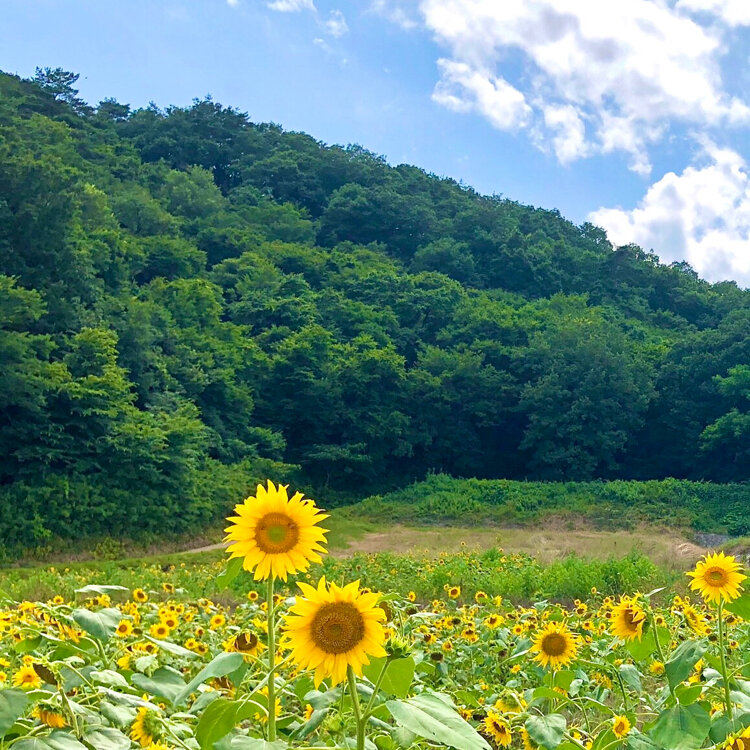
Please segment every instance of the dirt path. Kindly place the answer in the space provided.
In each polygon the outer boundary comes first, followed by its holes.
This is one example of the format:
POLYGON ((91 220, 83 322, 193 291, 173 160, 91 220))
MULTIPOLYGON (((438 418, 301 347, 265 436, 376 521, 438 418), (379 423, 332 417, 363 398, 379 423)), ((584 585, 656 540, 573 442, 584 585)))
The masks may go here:
MULTIPOLYGON (((684 568, 705 553, 706 549, 689 541, 682 535, 666 530, 647 528, 630 531, 602 531, 589 529, 543 528, 478 527, 425 527, 419 528, 397 525, 387 531, 371 532, 349 543, 346 548, 332 549, 330 554, 336 557, 346 557, 358 552, 368 553, 387 552, 426 554, 433 555, 466 549, 486 549, 499 546, 508 552, 528 553, 543 562, 549 562, 573 553, 594 558, 621 557, 636 549, 666 568, 684 568)), ((222 549, 225 545, 221 543, 188 550, 193 553, 222 549)))

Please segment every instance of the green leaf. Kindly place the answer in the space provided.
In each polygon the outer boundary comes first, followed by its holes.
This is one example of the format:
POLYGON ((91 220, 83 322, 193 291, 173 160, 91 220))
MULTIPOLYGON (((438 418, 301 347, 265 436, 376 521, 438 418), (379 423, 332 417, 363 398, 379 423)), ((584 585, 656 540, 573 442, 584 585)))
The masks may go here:
POLYGON ((650 737, 661 747, 671 750, 697 750, 703 743, 709 732, 711 721, 709 713, 698 703, 687 706, 678 705, 660 714, 650 731, 650 737))
POLYGON ((426 692, 406 700, 391 700, 386 702, 386 706, 397 723, 421 737, 461 750, 489 750, 491 746, 471 726, 460 717, 453 706, 438 694, 426 692))
POLYGON ((180 672, 168 666, 157 669, 151 677, 138 673, 133 674, 132 678, 132 683, 140 689, 145 691, 153 695, 164 698, 172 703, 177 695, 185 689, 185 683, 180 672))
POLYGON ((226 589, 236 578, 242 570, 243 561, 243 557, 236 557, 229 560, 226 567, 214 580, 215 585, 219 591, 226 589))
POLYGON ((552 688, 544 686, 539 686, 533 690, 532 696, 534 700, 539 699, 559 699, 561 694, 552 688))
POLYGON ((83 736, 84 742, 92 746, 96 750, 130 750, 131 746, 131 742, 130 738, 115 728, 107 727, 90 727, 85 732, 83 736))
POLYGON ((0 691, 0 736, 4 736, 10 728, 23 713, 28 703, 28 698, 24 691, 17 689, 6 689, 0 691))
POLYGON ((89 674, 90 679, 97 683, 105 685, 109 687, 129 687, 128 683, 124 676, 118 672, 106 669, 104 670, 92 670, 89 674))
POLYGON ((219 698, 211 703, 204 712, 197 726, 195 736, 202 750, 210 750, 216 742, 226 735, 235 727, 237 710, 240 704, 236 701, 232 701, 223 698, 219 698))
POLYGON ((665 665, 666 674, 670 685, 673 689, 689 676, 695 665, 703 655, 707 649, 706 643, 702 641, 685 641, 673 652, 669 660, 665 665))
MULTIPOLYGON (((282 740, 277 740, 273 742, 269 742, 259 738, 249 737, 245 735, 231 735, 224 738, 214 745, 214 750, 286 750, 288 744, 282 740)), ((332 747, 331 750, 337 750, 332 747)))
POLYGON ((18 741, 12 746, 17 750, 88 750, 85 745, 81 744, 74 736, 63 731, 55 730, 49 735, 42 737, 28 737, 18 741))
POLYGON ((678 701, 682 705, 689 705, 695 702, 700 696, 702 692, 703 686, 699 684, 694 685, 678 685, 675 689, 675 695, 678 701))
POLYGON ((105 687, 99 687, 99 692, 106 696, 108 699, 118 705, 122 705, 136 708, 141 707, 147 707, 158 711, 158 706, 148 701, 143 699, 138 696, 113 690, 105 687))
POLYGON ((213 660, 197 673, 197 674, 173 700, 173 705, 178 706, 183 703, 190 694, 201 684, 206 680, 211 678, 224 676, 236 670, 243 661, 243 656, 239 653, 220 653, 213 660))
POLYGON ((532 716, 528 718, 525 724, 526 729, 533 742, 537 745, 545 747, 549 750, 553 750, 559 746, 563 740, 564 733, 566 728, 566 720, 562 715, 556 714, 550 714, 542 716, 532 716))
POLYGON ((635 691, 640 693, 642 689, 640 677, 640 673, 634 665, 630 664, 622 664, 618 669, 625 684, 635 691))
POLYGON ((741 617, 746 621, 750 621, 750 591, 746 591, 737 599, 724 605, 724 610, 732 613, 741 617))
POLYGON ((76 623, 89 634, 102 641, 108 641, 114 634, 118 625, 122 618, 122 614, 119 610, 112 608, 107 608, 95 611, 81 608, 73 611, 72 616, 76 623))
POLYGON ((135 718, 136 714, 135 710, 131 707, 123 705, 117 705, 104 701, 99 704, 99 711, 107 720, 116 725, 122 727, 128 726, 135 718))
POLYGON ((655 641, 653 631, 649 630, 640 640, 634 639, 627 642, 626 647, 635 661, 642 661, 649 657, 656 649, 655 641))
MULTIPOLYGON (((414 677, 415 663, 412 657, 405 657, 392 660, 387 663, 386 670, 381 683, 381 689, 386 693, 402 698, 407 696, 414 677)), ((387 661, 385 657, 371 659, 370 664, 363 669, 363 673, 374 685, 387 661)))
POLYGON ((198 654, 177 644, 156 639, 148 635, 144 634, 145 639, 153 643, 166 652, 175 655, 193 659, 198 658, 198 654))
POLYGON ((626 747, 630 750, 659 750, 655 744, 651 739, 634 728, 627 736, 626 747))

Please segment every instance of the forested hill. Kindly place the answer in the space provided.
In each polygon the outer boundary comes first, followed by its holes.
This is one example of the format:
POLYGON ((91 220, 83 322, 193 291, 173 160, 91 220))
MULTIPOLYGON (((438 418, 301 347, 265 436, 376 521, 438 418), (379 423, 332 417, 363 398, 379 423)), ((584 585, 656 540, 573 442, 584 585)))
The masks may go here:
POLYGON ((110 99, 91 107, 76 96, 74 76, 46 69, 32 81, 0 75, 0 425, 0 534, 7 543, 39 543, 47 536, 184 530, 223 512, 257 476, 293 477, 324 500, 344 491, 364 496, 440 470, 458 476, 557 479, 672 477, 744 482, 750 471, 750 294, 729 282, 709 285, 684 264, 661 265, 656 256, 634 246, 613 248, 600 228, 574 225, 555 212, 484 195, 406 164, 395 167, 359 146, 328 147, 307 135, 253 122, 243 113, 206 99, 186 108, 132 110, 110 99))

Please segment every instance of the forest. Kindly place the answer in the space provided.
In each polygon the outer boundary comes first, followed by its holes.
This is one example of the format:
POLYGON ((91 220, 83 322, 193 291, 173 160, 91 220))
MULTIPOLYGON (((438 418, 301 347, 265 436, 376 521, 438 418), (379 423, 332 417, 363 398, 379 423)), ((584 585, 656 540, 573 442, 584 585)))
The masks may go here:
POLYGON ((183 533, 222 516, 258 477, 290 478, 328 505, 398 488, 437 472, 462 477, 573 481, 668 478, 740 483, 750 479, 750 293, 733 282, 707 283, 686 263, 662 264, 657 249, 611 245, 604 231, 587 223, 577 227, 554 210, 526 206, 404 164, 395 166, 359 145, 331 146, 204 97, 187 107, 133 109, 110 98, 92 106, 79 98, 74 73, 45 67, 30 80, 0 73, 0 526, 5 548, 101 534, 183 533))

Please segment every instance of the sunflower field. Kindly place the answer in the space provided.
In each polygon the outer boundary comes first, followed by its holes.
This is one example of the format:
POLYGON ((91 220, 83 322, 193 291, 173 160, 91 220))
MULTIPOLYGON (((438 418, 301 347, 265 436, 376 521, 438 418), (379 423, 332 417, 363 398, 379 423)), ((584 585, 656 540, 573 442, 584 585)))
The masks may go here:
MULTIPOLYGON (((355 580, 332 579, 325 561, 325 515, 310 501, 270 483, 238 506, 228 528, 229 561, 206 570, 216 589, 245 590, 242 603, 198 597, 175 581, 173 569, 153 574, 138 587, 89 583, 40 601, 4 601, 0 614, 0 750, 133 750, 247 750, 408 750, 412 748, 563 750, 697 750, 703 748, 750 750, 750 599, 741 562, 721 553, 706 555, 685 578, 689 594, 662 588, 614 593, 590 587, 585 596, 514 603, 507 595, 464 578, 443 581, 439 597, 425 598, 417 587, 374 591, 355 580)), ((387 583, 395 560, 388 558, 379 577, 387 583)), ((353 575, 367 557, 345 570, 353 575)))

